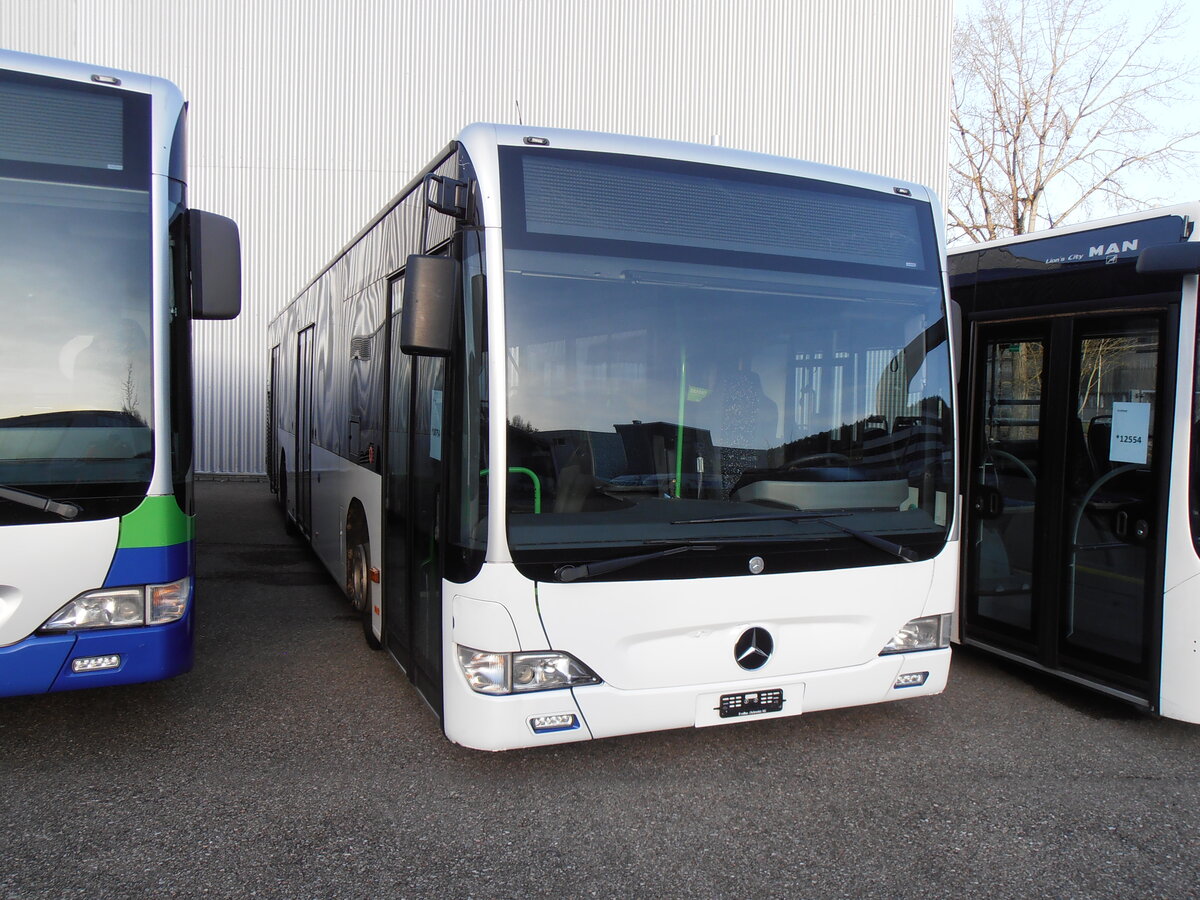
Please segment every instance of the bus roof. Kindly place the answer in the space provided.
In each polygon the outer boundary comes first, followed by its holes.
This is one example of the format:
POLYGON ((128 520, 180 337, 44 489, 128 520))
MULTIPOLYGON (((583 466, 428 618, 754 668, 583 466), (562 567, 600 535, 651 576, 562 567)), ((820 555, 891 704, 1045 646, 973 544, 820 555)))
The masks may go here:
POLYGON ((947 255, 953 256, 1061 236, 1085 232, 1157 218, 1175 216, 1195 220, 1200 219, 1200 201, 1189 201, 1073 224, 1035 231, 985 242, 960 244, 947 248, 947 255))
POLYGON ((551 146, 562 149, 611 153, 662 159, 670 159, 758 171, 775 172, 891 193, 898 188, 912 198, 936 205, 938 201, 933 191, 924 185, 829 165, 726 147, 610 133, 519 125, 474 123, 467 126, 395 195, 319 270, 281 308, 277 316, 306 292, 328 272, 364 237, 420 185, 426 174, 446 160, 460 143, 473 161, 479 163, 486 152, 500 146, 551 146))
POLYGON ((159 95, 166 99, 173 95, 182 98, 178 87, 167 79, 108 67, 14 51, 0 49, 0 69, 5 69, 84 83, 99 83, 143 93, 159 95))

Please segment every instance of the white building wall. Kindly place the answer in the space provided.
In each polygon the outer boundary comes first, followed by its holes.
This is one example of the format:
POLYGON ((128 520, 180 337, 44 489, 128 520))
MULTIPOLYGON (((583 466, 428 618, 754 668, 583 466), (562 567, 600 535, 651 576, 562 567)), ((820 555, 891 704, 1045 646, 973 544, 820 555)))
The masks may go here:
POLYGON ((872 171, 946 189, 951 0, 111 0, 0 0, 0 46, 163 76, 177 83, 190 101, 190 203, 237 219, 243 234, 244 312, 235 322, 197 323, 198 472, 251 474, 263 471, 267 322, 462 126, 473 121, 518 122, 536 126, 578 128, 725 145, 872 171))

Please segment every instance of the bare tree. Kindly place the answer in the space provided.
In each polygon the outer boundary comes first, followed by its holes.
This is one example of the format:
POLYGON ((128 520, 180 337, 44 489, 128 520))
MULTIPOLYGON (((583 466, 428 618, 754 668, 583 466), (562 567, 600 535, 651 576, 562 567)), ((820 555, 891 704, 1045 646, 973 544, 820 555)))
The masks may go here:
POLYGON ((129 361, 127 365, 126 376, 121 388, 122 400, 121 411, 141 422, 145 421, 138 409, 139 398, 136 385, 133 362, 129 361))
POLYGON ((1163 59, 1157 49, 1182 28, 1182 3, 1165 4, 1142 31, 1133 31, 1126 20, 1110 16, 1100 0, 983 0, 955 25, 953 62, 953 104, 951 112, 951 182, 947 205, 950 239, 989 240, 1061 224, 1101 199, 1117 209, 1143 208, 1162 199, 1130 197, 1127 187, 1130 174, 1149 171, 1165 174, 1193 153, 1188 145, 1200 131, 1164 131, 1156 120, 1171 103, 1191 102, 1199 67, 1192 54, 1183 59, 1163 59))

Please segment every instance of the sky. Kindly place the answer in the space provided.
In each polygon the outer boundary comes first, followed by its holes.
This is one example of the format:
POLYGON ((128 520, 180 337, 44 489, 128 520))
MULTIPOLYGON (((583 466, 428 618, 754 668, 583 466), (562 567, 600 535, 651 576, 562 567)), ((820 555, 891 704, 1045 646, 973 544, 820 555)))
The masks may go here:
MULTIPOLYGON (((1162 199, 1164 204, 1200 200, 1200 138, 1191 144, 1195 152, 1190 162, 1178 167, 1166 179, 1154 173, 1131 177, 1127 183, 1133 196, 1162 199)), ((1090 17, 1100 17, 1099 25, 1115 22, 1127 16, 1132 32, 1144 27, 1160 9, 1171 4, 1166 0, 1141 0, 1137 3, 1110 0, 1085 5, 1090 17)), ((1181 64, 1193 63, 1198 59, 1197 50, 1200 46, 1200 4, 1191 3, 1191 10, 1184 4, 1184 21, 1174 38, 1151 51, 1179 60, 1181 64)), ((1196 79, 1192 89, 1193 102, 1153 110, 1153 117, 1162 123, 1163 131, 1200 130, 1200 79, 1196 79)), ((980 5, 980 0, 955 0, 956 20, 968 15, 980 5)), ((1117 214, 1117 210, 1099 200, 1086 218, 1093 219, 1117 214)))

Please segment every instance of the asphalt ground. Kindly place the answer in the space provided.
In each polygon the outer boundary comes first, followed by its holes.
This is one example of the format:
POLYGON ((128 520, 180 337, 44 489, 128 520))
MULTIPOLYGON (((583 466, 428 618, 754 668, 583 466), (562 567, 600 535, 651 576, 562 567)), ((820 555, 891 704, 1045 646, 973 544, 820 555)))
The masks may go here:
POLYGON ((713 897, 862 898, 931 897, 1180 898, 1200 895, 1200 727, 1145 716, 1114 701, 959 650, 948 690, 938 697, 707 729, 666 732, 490 755, 453 746, 389 657, 369 650, 337 587, 305 547, 287 536, 264 483, 199 483, 198 656, 193 672, 164 683, 0 700, 0 780, 4 825, 0 846, 0 897, 64 897, 713 897))

